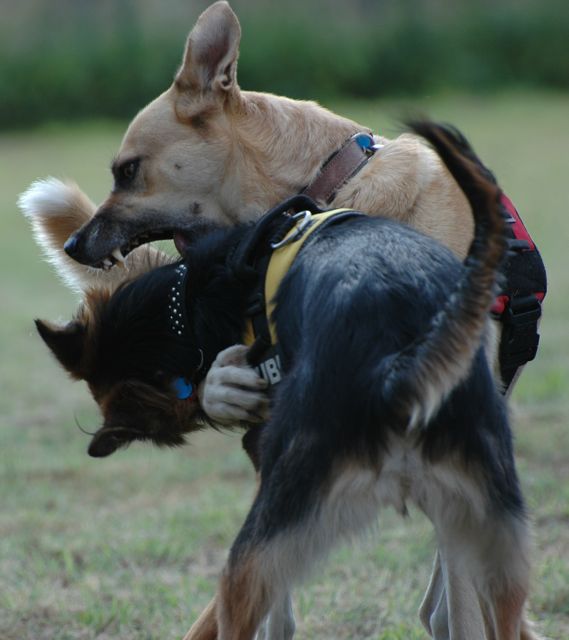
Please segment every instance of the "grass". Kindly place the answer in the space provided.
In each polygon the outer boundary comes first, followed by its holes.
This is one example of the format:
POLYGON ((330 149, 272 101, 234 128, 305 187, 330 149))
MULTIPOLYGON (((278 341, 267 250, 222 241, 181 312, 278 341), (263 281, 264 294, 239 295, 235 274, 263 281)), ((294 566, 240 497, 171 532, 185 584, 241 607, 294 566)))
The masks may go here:
MULTIPOLYGON (((0 640, 179 639, 212 595, 226 550, 242 521, 255 489, 253 476, 236 436, 201 433, 186 449, 163 452, 139 444, 104 461, 90 459, 85 452, 87 440, 76 427, 75 418, 88 430, 98 424, 96 409, 82 385, 70 383, 49 356, 33 331, 33 317, 68 318, 77 302, 44 263, 15 204, 17 196, 34 178, 49 175, 74 177, 97 202, 103 198, 110 186, 108 164, 119 144, 124 125, 98 123, 90 126, 54 127, 30 133, 0 136, 0 288, 2 295, 0 394, 0 640)), ((512 94, 489 98, 441 97, 424 100, 418 109, 460 125, 495 172, 521 212, 542 251, 549 270, 550 286, 542 327, 542 344, 538 359, 527 368, 513 396, 519 467, 535 526, 535 563, 531 610, 545 636, 559 639, 569 637, 569 432, 568 428, 569 346, 567 335, 569 276, 566 261, 569 222, 566 178, 567 166, 569 95, 512 94)), ((356 547, 339 549, 321 573, 295 594, 299 638, 402 640, 425 638, 416 614, 433 559, 433 539, 429 523, 415 511, 405 522, 387 510, 381 514, 379 531, 356 547)), ((408 106, 390 102, 331 106, 389 135, 408 106)))

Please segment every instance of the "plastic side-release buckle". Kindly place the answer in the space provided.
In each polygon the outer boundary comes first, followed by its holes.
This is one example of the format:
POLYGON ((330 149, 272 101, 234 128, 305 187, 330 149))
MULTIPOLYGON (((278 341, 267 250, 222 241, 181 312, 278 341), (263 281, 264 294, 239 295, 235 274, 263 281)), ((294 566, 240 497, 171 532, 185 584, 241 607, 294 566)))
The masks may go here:
POLYGON ((539 343, 538 323, 542 313, 541 304, 535 294, 522 297, 513 297, 509 302, 502 316, 503 330, 500 348, 500 363, 503 371, 519 367, 535 358, 539 343))

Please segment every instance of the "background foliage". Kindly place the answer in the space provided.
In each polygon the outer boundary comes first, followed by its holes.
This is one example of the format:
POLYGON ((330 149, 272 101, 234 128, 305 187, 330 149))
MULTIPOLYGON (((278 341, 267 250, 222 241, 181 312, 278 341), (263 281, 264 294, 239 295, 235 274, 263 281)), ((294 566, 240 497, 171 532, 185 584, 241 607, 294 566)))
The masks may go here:
MULTIPOLYGON (((382 97, 395 94, 418 95, 443 89, 487 92, 507 88, 569 89, 569 4, 564 0, 460 0, 450 3, 440 0, 327 0, 303 1, 233 0, 233 6, 242 22, 243 36, 239 75, 242 88, 261 89, 295 97, 329 99, 339 97, 382 97)), ((179 63, 185 37, 195 18, 208 3, 201 0, 97 0, 30 0, 3 6, 0 27, 0 127, 22 126, 54 119, 82 119, 88 117, 131 117, 138 108, 167 87, 179 63)))

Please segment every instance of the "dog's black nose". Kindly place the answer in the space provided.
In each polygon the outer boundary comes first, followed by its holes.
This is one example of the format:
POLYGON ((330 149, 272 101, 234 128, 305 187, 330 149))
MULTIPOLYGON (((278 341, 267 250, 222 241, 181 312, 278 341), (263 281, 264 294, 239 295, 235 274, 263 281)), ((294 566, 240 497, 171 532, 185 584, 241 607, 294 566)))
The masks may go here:
POLYGON ((75 258, 77 254, 78 248, 79 243, 76 235, 74 234, 68 238, 64 245, 64 250, 71 258, 75 258))

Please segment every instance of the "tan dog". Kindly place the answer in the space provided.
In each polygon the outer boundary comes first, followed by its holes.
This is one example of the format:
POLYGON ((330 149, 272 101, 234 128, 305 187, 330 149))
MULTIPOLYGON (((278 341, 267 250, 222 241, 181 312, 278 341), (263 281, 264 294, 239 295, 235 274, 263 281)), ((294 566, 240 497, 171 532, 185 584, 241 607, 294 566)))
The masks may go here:
MULTIPOLYGON (((318 175, 324 162, 352 136, 366 128, 326 110, 314 103, 295 101, 267 94, 240 91, 236 75, 240 36, 239 22, 227 3, 219 1, 201 15, 188 38, 182 66, 172 86, 143 110, 130 125, 113 166, 115 185, 112 193, 96 212, 80 192, 51 181, 36 184, 23 201, 42 245, 68 284, 81 291, 94 284, 114 285, 169 258, 146 245, 129 254, 131 249, 152 239, 171 236, 173 230, 198 228, 201 221, 214 221, 229 225, 256 218, 277 202, 303 189, 318 175), (125 259, 128 272, 114 268, 107 273, 78 264, 108 267, 125 259), (66 249, 71 261, 60 249, 71 233, 66 249)), ((358 173, 341 184, 328 203, 329 207, 348 207, 405 221, 448 245, 460 258, 466 254, 472 235, 473 221, 466 199, 435 153, 412 136, 404 135, 393 141, 375 137, 382 146, 358 173)), ((424 624, 437 640, 455 636, 449 631, 448 608, 460 611, 461 595, 469 586, 469 576, 449 576, 437 561, 421 614, 424 624)), ((290 638, 290 607, 287 599, 279 611, 273 611, 267 625, 267 638, 290 638)), ((211 605, 186 639, 216 638, 215 607, 211 605)), ((212 374, 238 363, 228 358, 212 374)), ((519 638, 532 638, 531 632, 523 630, 519 638)), ((223 418, 224 406, 215 417, 223 418)), ((449 627, 456 631, 456 618, 449 627)))
MULTIPOLYGON (((113 165, 115 188, 93 217, 67 244, 67 252, 76 260, 89 265, 110 266, 132 247, 153 238, 171 237, 172 229, 191 226, 202 219, 229 225, 256 218, 279 201, 302 190, 318 174, 324 162, 354 134, 368 129, 310 102, 302 102, 263 93, 241 91, 236 81, 240 36, 239 22, 226 2, 217 2, 202 14, 188 37, 182 66, 171 87, 140 112, 129 127, 113 165)), ((363 169, 339 187, 329 203, 332 208, 344 206, 405 221, 441 241, 462 258, 466 253, 473 230, 472 217, 465 198, 434 152, 413 136, 404 135, 393 141, 375 138, 382 146, 363 169)))

